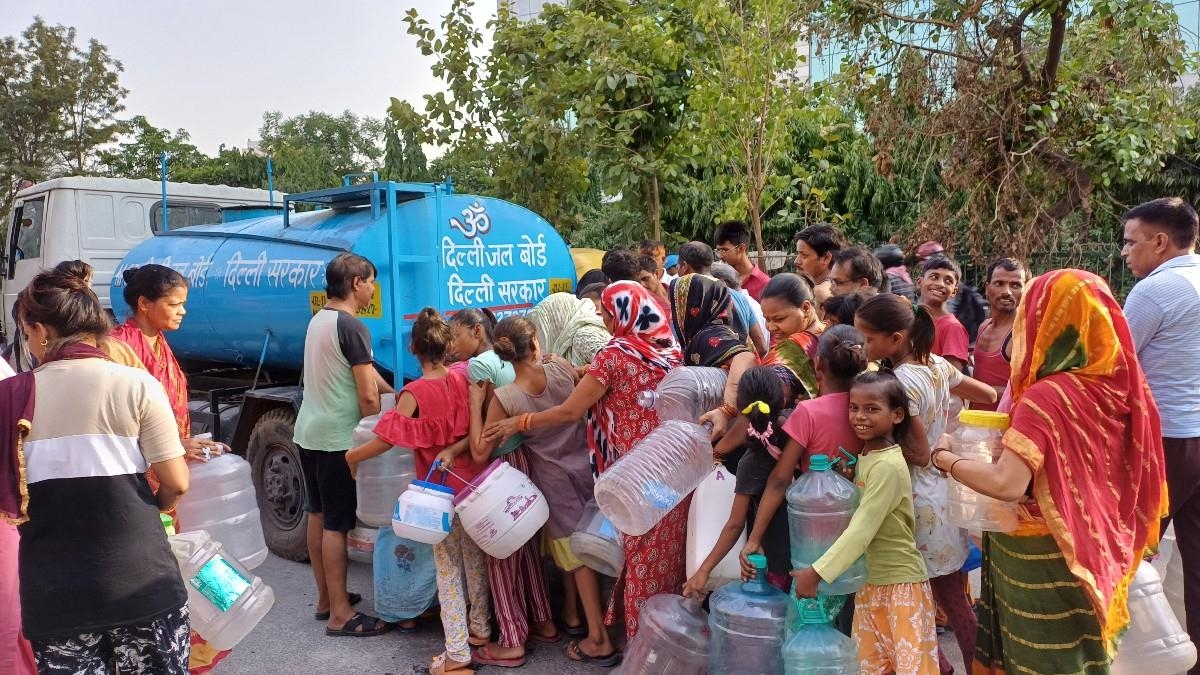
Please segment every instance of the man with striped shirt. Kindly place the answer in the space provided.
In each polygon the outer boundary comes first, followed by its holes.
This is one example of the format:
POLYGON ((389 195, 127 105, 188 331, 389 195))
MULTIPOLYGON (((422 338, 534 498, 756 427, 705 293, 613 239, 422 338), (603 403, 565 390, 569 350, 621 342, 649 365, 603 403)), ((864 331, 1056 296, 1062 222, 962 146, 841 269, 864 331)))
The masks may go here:
MULTIPOLYGON (((1179 552, 1183 557, 1185 604, 1189 634, 1196 640, 1200 635, 1200 323, 1200 257, 1194 253, 1200 228, 1196 209, 1180 198, 1161 198, 1137 206, 1124 215, 1124 245, 1121 254, 1134 275, 1142 279, 1129 294, 1124 309, 1138 352, 1138 357, 1161 414, 1167 479, 1170 501, 1170 520, 1174 523, 1179 552)), ((1188 672, 1192 675, 1200 674, 1199 665, 1188 672)))

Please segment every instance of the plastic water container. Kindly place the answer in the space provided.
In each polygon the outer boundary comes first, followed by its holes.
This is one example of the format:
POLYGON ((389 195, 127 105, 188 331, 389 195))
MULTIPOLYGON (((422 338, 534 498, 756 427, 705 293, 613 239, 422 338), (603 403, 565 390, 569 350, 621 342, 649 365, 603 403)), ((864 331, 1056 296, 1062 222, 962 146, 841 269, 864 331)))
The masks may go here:
MULTIPOLYGON (((797 570, 810 567, 833 545, 846 529, 859 503, 859 491, 851 482, 833 470, 833 463, 827 455, 815 455, 810 458, 809 469, 794 482, 787 492, 789 530, 792 568, 797 570)), ((831 583, 821 580, 817 587, 822 595, 847 595, 855 592, 865 583, 867 574, 865 557, 860 557, 837 579, 831 583)))
POLYGON ((1165 595, 1159 574, 1149 562, 1141 561, 1137 569, 1128 594, 1128 607, 1131 619, 1129 628, 1120 639, 1118 650, 1110 669, 1113 675, 1143 675, 1148 672, 1168 674, 1186 672, 1198 661, 1196 648, 1174 614, 1165 595))
POLYGON ((275 599, 273 590, 245 568, 205 531, 191 531, 169 537, 169 542, 178 563, 187 591, 191 628, 216 650, 232 649, 258 624, 274 605, 275 599))
POLYGON ((670 419, 662 423, 601 475, 595 484, 595 498, 600 509, 618 530, 628 535, 643 535, 651 529, 703 481, 712 470, 712 448, 707 431, 696 423, 670 419))
POLYGON ((695 366, 686 366, 673 369, 666 374, 654 391, 644 391, 639 393, 639 402, 643 407, 655 409, 660 421, 675 420, 697 422, 703 414, 722 405, 727 376, 726 371, 719 368, 695 366))
POLYGON ((616 578, 624 567, 625 557, 620 534, 600 510, 593 498, 585 506, 580 520, 575 532, 570 537, 569 542, 572 552, 584 565, 601 574, 616 578))
POLYGON ((1175 535, 1174 527, 1172 522, 1167 528, 1163 534, 1159 547, 1159 556, 1153 563, 1163 581, 1165 594, 1181 626, 1187 626, 1186 614, 1184 603, 1183 576, 1183 566, 1175 535))
MULTIPOLYGON (((690 505, 687 527, 686 560, 686 572, 689 579, 696 572, 712 550, 723 530, 735 499, 735 477, 722 465, 717 465, 696 489, 690 505)), ((746 537, 744 529, 735 544, 711 573, 705 590, 710 591, 721 585, 741 579, 739 553, 745 543, 746 537)))
POLYGON ((621 666, 615 671, 615 675, 704 675, 708 672, 709 642, 708 613, 703 610, 699 602, 669 593, 649 597, 639 615, 639 631, 625 650, 621 666))
POLYGON ((348 559, 358 562, 369 564, 373 564, 374 551, 377 535, 377 529, 369 527, 360 527, 353 528, 347 535, 347 553, 348 559))
POLYGON ((268 556, 250 465, 242 457, 232 454, 222 454, 204 462, 189 463, 190 487, 177 506, 178 528, 180 533, 206 531, 247 569, 252 569, 260 565, 268 556))
MULTIPOLYGON (((1018 522, 1018 506, 1016 502, 1006 502, 983 495, 967 487, 951 477, 947 480, 948 500, 948 517, 951 523, 965 529, 1006 532, 1016 529, 1018 522)), ((960 425, 953 435, 953 452, 961 458, 989 463, 997 461, 1003 450, 1001 439, 1004 432, 1009 426, 1008 414, 987 411, 965 410, 959 414, 960 425)))
POLYGON ((830 625, 818 600, 801 600, 798 625, 783 647, 784 675, 859 675, 858 647, 856 641, 847 637, 830 625))
POLYGON ((448 536, 453 520, 453 489, 443 484, 437 484, 429 481, 436 466, 431 468, 424 481, 413 480, 397 500, 391 522, 393 531, 397 536, 423 543, 437 544, 448 536))
MULTIPOLYGON (((381 527, 389 525, 396 501, 414 478, 415 464, 411 449, 392 447, 384 453, 363 461, 358 465, 356 477, 356 491, 357 501, 356 514, 359 520, 372 527, 381 527)), ((379 414, 363 418, 355 428, 353 440, 357 446, 375 438, 373 431, 380 418, 379 414)), ((381 399, 381 412, 395 408, 395 394, 382 394, 381 399)))
POLYGON ((486 554, 497 559, 506 559, 532 539, 549 519, 549 508, 544 496, 527 475, 502 459, 496 459, 453 499, 454 507, 467 533, 486 554))
POLYGON ((432 548, 427 544, 397 537, 390 527, 378 528, 375 544, 373 574, 375 611, 381 619, 392 623, 418 617, 430 607, 437 598, 436 573, 432 548))
POLYGON ((766 557, 756 554, 749 557, 756 570, 755 579, 745 582, 735 582, 721 587, 710 596, 710 641, 709 672, 715 675, 730 673, 742 675, 777 675, 783 673, 783 649, 789 602, 787 596, 766 581, 766 557))

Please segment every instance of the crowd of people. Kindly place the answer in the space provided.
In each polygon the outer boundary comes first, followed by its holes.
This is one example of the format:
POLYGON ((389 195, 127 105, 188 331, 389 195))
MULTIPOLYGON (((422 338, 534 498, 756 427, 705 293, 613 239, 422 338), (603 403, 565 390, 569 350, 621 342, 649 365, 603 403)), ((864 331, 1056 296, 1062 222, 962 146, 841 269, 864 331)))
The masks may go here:
MULTIPOLYGON (((553 293, 525 315, 496 320, 488 310, 422 311, 412 323, 409 346, 422 376, 394 390, 374 367, 369 330, 354 314, 372 301, 377 270, 365 257, 341 253, 325 270, 329 303, 309 323, 304 356, 305 397, 294 427, 307 493, 309 555, 326 636, 365 637, 416 628, 412 619, 394 625, 353 607, 362 597, 347 590, 346 536, 355 525, 355 474, 363 462, 396 446, 412 449, 418 476, 441 470, 446 486, 461 491, 497 457, 532 478, 551 508, 545 530, 507 559, 491 558, 455 522, 433 552, 445 648, 429 664, 435 675, 485 665, 520 667, 531 643, 566 643, 567 658, 600 666, 616 666, 649 597, 666 592, 702 598, 714 570, 746 534, 739 556, 744 575, 753 574, 752 554, 765 555, 768 582, 799 597, 812 597, 866 555, 866 584, 853 595, 826 599, 831 621, 857 640, 861 672, 930 675, 954 671, 936 637, 946 627, 972 672, 1104 673, 1130 620, 1125 601, 1134 571, 1173 520, 1182 560, 1189 634, 1200 635, 1200 344, 1192 319, 1200 308, 1200 222, 1190 204, 1161 198, 1125 213, 1123 257, 1140 280, 1121 307, 1103 279, 1082 270, 1054 270, 1032 278, 1027 263, 1004 257, 988 266, 981 294, 965 284, 959 264, 935 241, 917 247, 914 271, 899 245, 852 246, 833 225, 812 225, 796 234, 795 273, 766 274, 752 259, 748 227, 737 220, 719 224, 710 242, 690 241, 671 254, 656 240, 605 253, 600 269, 582 274, 575 294, 553 293), (715 545, 691 577, 684 572, 690 496, 643 535, 620 537, 626 560, 606 599, 602 576, 575 557, 569 542, 600 477, 659 425, 658 415, 637 398, 684 365, 726 370, 722 403, 695 421, 710 424, 714 457, 736 474, 734 505, 715 545), (839 458, 862 498, 849 527, 811 567, 792 569, 784 493, 817 455, 839 458), (947 517, 949 477, 985 495, 1020 505, 1018 529, 973 540, 947 517), (985 463, 956 455, 949 432, 963 407, 1008 413, 999 460, 985 463), (974 598, 963 569, 973 544, 982 550, 982 592, 974 598), (355 445, 351 434, 361 418, 380 414, 372 441, 355 445), (544 557, 560 572, 562 588, 550 592, 544 557), (381 411, 382 393, 396 393, 395 407, 381 411)), ((188 489, 187 461, 204 461, 222 447, 190 436, 185 378, 165 339, 183 318, 187 281, 170 269, 152 264, 125 272, 130 321, 114 329, 89 286, 90 268, 77 261, 41 274, 18 296, 17 317, 40 367, 0 381, 0 510, 11 524, 1 528, 0 589, 20 589, 0 595, 0 671, 201 673, 223 657, 189 632, 186 596, 159 521, 188 489)))

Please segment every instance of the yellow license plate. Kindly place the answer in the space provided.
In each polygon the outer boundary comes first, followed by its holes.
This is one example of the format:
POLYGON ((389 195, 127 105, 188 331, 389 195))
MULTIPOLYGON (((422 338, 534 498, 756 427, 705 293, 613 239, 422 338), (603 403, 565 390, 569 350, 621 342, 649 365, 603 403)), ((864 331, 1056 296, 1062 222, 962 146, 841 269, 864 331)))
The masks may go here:
MULTIPOLYGON (((370 304, 356 313, 356 316, 363 318, 374 318, 378 319, 383 317, 383 309, 380 286, 377 284, 370 304)), ((310 294, 310 307, 311 311, 314 315, 324 307, 328 300, 325 291, 312 291, 310 294)))
POLYGON ((562 292, 571 293, 572 283, 571 279, 559 278, 553 278, 549 280, 550 293, 555 293, 562 292))

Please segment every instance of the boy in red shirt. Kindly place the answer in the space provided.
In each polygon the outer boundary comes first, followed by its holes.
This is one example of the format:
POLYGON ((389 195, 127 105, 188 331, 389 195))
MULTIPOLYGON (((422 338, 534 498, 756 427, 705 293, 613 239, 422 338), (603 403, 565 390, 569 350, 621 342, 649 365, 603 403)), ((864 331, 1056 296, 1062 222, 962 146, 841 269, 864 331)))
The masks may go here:
POLYGON ((969 338, 967 330, 954 315, 946 311, 945 304, 956 295, 961 278, 961 267, 949 257, 935 255, 923 263, 921 276, 918 281, 917 286, 923 311, 928 311, 934 320, 935 328, 935 337, 932 349, 932 353, 943 357, 959 370, 964 371, 969 359, 969 338))

